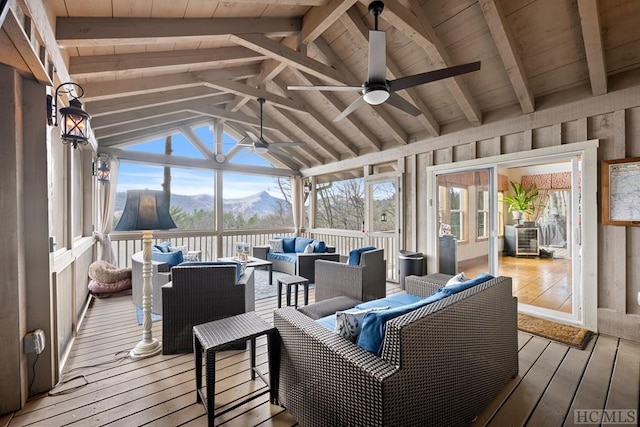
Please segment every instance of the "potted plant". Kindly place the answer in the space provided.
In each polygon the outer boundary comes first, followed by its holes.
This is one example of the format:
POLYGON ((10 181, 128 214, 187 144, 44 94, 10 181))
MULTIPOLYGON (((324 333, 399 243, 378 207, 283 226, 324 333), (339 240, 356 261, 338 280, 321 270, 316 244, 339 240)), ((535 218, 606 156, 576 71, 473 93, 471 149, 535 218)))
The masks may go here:
POLYGON ((511 181, 510 183, 514 193, 513 195, 504 195, 504 202, 508 204, 508 211, 513 213, 513 219, 519 219, 523 214, 526 220, 529 215, 533 214, 534 210, 534 201, 539 195, 536 184, 531 184, 525 189, 521 183, 511 181))

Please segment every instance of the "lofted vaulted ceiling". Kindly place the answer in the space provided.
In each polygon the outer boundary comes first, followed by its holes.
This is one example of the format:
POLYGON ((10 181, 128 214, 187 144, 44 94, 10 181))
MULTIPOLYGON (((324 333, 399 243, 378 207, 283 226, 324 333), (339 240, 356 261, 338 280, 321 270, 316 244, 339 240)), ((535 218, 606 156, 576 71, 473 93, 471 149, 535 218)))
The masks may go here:
POLYGON ((387 0, 378 26, 387 36, 387 79, 392 79, 468 62, 481 61, 480 71, 423 85, 398 93, 422 112, 417 118, 385 104, 360 108, 339 123, 332 120, 357 97, 359 93, 288 91, 287 85, 361 85, 367 78, 368 30, 373 28, 373 17, 367 12, 368 0, 238 0, 226 2, 198 0, 48 0, 45 5, 55 17, 55 37, 68 65, 69 78, 85 87, 85 108, 93 115, 92 127, 100 147, 114 149, 217 119, 223 120, 230 135, 240 138, 259 129, 257 97, 265 98, 264 113, 265 138, 269 141, 305 141, 307 146, 287 148, 293 157, 270 159, 293 169, 303 169, 432 138, 451 131, 484 124, 488 112, 501 111, 514 116, 534 113, 546 96, 581 86, 593 97, 607 92, 612 75, 637 71, 640 65, 640 1, 628 0, 387 0))

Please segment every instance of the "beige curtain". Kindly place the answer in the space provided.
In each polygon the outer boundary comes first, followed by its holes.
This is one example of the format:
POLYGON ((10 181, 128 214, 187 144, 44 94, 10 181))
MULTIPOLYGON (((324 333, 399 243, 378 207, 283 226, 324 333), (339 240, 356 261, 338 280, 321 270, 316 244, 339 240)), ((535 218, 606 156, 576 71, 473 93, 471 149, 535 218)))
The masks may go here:
POLYGON ((111 158, 110 163, 111 174, 110 175, 110 182, 99 185, 98 204, 98 222, 97 229, 94 233, 94 237, 98 243, 98 259, 117 265, 117 262, 109 234, 111 232, 115 205, 117 183, 119 164, 118 158, 111 158))
POLYGON ((300 176, 293 176, 290 178, 291 188, 291 198, 293 218, 295 235, 300 236, 301 231, 303 222, 302 215, 303 210, 302 203, 303 199, 302 194, 302 180, 300 176))

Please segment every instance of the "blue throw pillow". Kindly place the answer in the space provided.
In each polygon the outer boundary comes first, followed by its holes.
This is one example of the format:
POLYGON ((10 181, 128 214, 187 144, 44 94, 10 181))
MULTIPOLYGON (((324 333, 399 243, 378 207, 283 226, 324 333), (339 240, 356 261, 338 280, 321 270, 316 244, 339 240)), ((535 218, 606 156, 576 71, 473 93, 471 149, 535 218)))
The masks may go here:
POLYGON ((439 289, 440 292, 444 292, 448 296, 465 290, 494 278, 495 277, 487 273, 482 273, 472 279, 467 280, 458 284, 442 287, 444 288, 439 289))
POLYGON ((182 266, 204 266, 227 265, 231 265, 236 267, 236 283, 239 281, 242 275, 242 267, 241 263, 233 261, 218 261, 210 262, 204 261, 206 262, 184 262, 179 265, 182 266))
POLYGON ((300 253, 304 253, 305 251, 306 246, 312 243, 313 239, 304 238, 300 237, 296 237, 298 238, 295 238, 295 251, 293 252, 300 253))
POLYGON ((327 249, 325 242, 321 240, 313 240, 314 252, 315 253, 324 253, 328 250, 327 249))
POLYGON ((349 265, 359 265, 360 263, 360 257, 363 252, 365 252, 376 249, 376 247, 370 246, 366 247, 364 247, 352 250, 349 255, 348 262, 349 265))
POLYGON ((156 248, 161 252, 166 253, 170 252, 170 248, 169 250, 171 244, 169 241, 165 241, 158 244, 154 245, 154 248, 156 248))
POLYGON ((487 281, 493 278, 490 274, 482 273, 474 278, 465 282, 446 288, 442 288, 432 295, 417 302, 386 310, 367 313, 363 320, 361 333, 358 338, 357 345, 368 351, 377 355, 381 352, 386 323, 387 321, 405 314, 416 309, 427 305, 445 298, 458 292, 460 292, 487 281))
POLYGON ((296 247, 295 243, 296 239, 295 237, 284 237, 282 238, 283 244, 283 252, 288 253, 292 253, 296 252, 295 247, 296 247))
POLYGON ((175 266, 183 262, 183 256, 182 251, 168 252, 166 253, 158 251, 159 252, 152 250, 152 260, 167 263, 171 267, 175 266))

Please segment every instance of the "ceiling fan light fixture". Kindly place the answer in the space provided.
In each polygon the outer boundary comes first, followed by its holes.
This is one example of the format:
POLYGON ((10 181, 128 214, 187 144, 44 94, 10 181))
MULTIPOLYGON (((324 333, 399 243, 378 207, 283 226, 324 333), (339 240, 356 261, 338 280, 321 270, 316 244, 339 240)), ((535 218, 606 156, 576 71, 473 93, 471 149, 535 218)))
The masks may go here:
POLYGON ((388 91, 383 89, 374 89, 364 93, 363 97, 366 102, 371 105, 378 105, 384 103, 388 99, 390 95, 388 91))
POLYGON ((265 146, 254 144, 254 151, 258 154, 265 154, 268 152, 268 148, 265 146))

